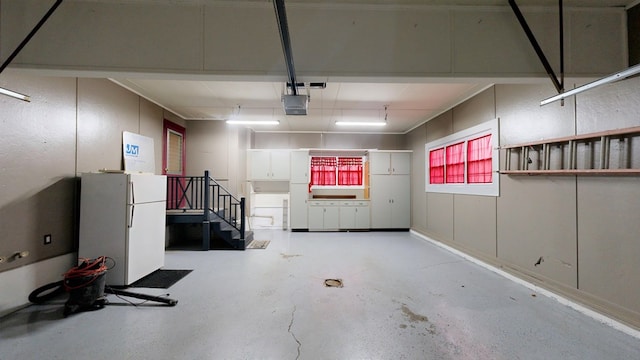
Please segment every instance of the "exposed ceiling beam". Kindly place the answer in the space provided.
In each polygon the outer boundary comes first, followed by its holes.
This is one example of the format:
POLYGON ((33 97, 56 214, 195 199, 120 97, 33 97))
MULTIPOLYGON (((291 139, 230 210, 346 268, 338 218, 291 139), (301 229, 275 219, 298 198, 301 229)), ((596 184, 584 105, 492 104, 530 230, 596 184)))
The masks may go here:
POLYGON ((288 76, 288 81, 292 89, 293 95, 298 95, 297 88, 298 84, 296 80, 291 43, 289 33, 284 0, 274 0, 274 7, 276 14, 276 18, 278 25, 280 36, 286 64, 288 76))
MULTIPOLYGON (((564 85, 559 80, 550 64, 545 55, 542 49, 538 43, 533 33, 528 25, 515 0, 509 0, 509 4, 535 51, 543 65, 549 77, 553 83, 558 93, 562 93, 564 90, 564 85)), ((560 24, 561 28, 563 27, 562 21, 560 24)), ((563 0, 559 0, 561 4, 563 0)), ((562 5, 559 6, 562 8, 562 5)))
MULTIPOLYGON (((29 33, 25 38, 18 46, 0 66, 0 73, 2 73, 5 69, 20 52, 37 32, 59 6, 63 0, 57 0, 44 16, 29 33)), ((27 95, 21 94, 5 88, 0 88, 0 94, 6 95, 23 101, 30 102, 30 97, 27 95)))
POLYGON ((64 0, 57 0, 40 21, 36 25, 25 38, 11 54, 4 62, 0 67, 0 74, 4 70, 26 45, 37 32, 53 13, 58 7, 62 2, 64 0))

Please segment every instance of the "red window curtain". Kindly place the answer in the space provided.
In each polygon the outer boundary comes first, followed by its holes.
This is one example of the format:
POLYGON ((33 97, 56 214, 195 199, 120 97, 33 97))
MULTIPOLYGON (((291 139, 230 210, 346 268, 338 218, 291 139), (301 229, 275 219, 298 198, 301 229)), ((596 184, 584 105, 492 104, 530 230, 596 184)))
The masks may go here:
POLYGON ((464 159, 464 142, 454 144, 446 147, 446 160, 445 183, 464 183, 464 172, 465 168, 464 159))
POLYGON ((336 185, 336 157, 311 157, 311 185, 336 185))
POLYGON ((444 148, 439 148, 441 149, 430 150, 429 155, 429 184, 444 184, 444 148))
POLYGON ((491 134, 484 136, 468 141, 467 152, 467 163, 468 183, 492 183, 492 157, 491 134))
POLYGON ((363 163, 361 157, 338 157, 338 185, 351 186, 357 186, 362 185, 363 175, 363 163))

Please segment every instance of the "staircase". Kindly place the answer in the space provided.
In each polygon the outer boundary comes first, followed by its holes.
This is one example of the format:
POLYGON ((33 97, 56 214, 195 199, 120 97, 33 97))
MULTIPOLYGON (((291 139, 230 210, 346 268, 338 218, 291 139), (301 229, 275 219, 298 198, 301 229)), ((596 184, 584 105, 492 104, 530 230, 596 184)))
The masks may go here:
POLYGON ((185 224, 201 224, 202 232, 200 250, 221 249, 230 249, 245 250, 247 245, 253 240, 253 232, 245 229, 245 198, 238 199, 222 186, 209 176, 209 171, 205 171, 204 176, 190 177, 167 177, 167 209, 166 225, 185 224))

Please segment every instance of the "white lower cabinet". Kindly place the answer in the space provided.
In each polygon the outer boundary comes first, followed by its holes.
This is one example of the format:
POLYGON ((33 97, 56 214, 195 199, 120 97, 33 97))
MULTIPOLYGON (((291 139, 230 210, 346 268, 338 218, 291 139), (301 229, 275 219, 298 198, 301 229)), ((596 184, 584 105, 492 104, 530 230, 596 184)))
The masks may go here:
POLYGON ((340 204, 340 221, 339 228, 342 230, 354 230, 369 229, 370 225, 370 216, 369 201, 342 201, 340 204))
POLYGON ((371 228, 376 229, 410 229, 410 175, 371 175, 371 228))
POLYGON ((324 231, 339 230, 339 203, 336 201, 328 201, 316 200, 314 201, 309 201, 308 214, 308 221, 309 231, 324 231))
POLYGON ((309 231, 325 231, 348 230, 361 230, 370 228, 370 212, 369 201, 363 200, 338 201, 336 200, 308 200, 308 227, 309 231))

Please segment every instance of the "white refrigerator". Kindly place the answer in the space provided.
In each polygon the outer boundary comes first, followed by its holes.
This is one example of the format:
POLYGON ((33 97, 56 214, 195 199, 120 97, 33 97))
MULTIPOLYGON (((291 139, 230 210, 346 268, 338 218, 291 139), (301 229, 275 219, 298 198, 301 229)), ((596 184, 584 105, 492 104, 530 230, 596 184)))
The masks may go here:
POLYGON ((94 258, 105 255, 114 261, 107 261, 107 266, 114 266, 108 270, 106 276, 106 284, 117 286, 129 285, 139 279, 164 266, 165 244, 166 188, 166 176, 146 174, 106 173, 83 173, 81 179, 79 245, 78 258, 94 258))

